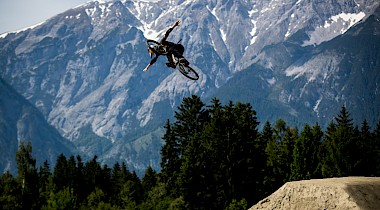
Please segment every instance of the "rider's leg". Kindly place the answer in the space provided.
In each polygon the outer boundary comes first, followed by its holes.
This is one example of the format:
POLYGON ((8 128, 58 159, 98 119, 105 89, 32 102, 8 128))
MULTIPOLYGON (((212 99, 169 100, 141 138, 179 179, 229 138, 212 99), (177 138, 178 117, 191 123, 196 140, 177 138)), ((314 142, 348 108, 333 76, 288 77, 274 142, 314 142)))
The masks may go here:
POLYGON ((180 55, 176 56, 180 59, 177 60, 185 66, 188 66, 189 64, 189 62, 182 56, 184 55, 180 55))
POLYGON ((167 58, 169 62, 166 63, 167 66, 172 68, 176 68, 176 65, 174 60, 173 59, 173 54, 172 53, 168 53, 167 56, 167 58))
POLYGON ((175 56, 179 58, 179 62, 181 62, 184 66, 188 66, 189 64, 189 63, 183 56, 183 54, 185 50, 184 46, 181 44, 177 44, 176 47, 175 51, 173 52, 175 52, 175 56))

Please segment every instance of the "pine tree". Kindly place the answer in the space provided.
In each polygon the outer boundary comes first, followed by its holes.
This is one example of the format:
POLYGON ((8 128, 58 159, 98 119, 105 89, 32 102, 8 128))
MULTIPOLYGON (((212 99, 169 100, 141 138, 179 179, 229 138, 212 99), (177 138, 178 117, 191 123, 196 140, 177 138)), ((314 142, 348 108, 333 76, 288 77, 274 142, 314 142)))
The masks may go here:
POLYGON ((350 118, 350 115, 348 111, 347 111, 345 106, 342 106, 342 107, 339 114, 335 117, 335 119, 337 123, 338 127, 348 127, 353 128, 353 119, 350 118))
POLYGON ((319 144, 321 140, 321 135, 319 131, 319 127, 318 125, 314 127, 314 131, 308 124, 306 124, 299 138, 297 138, 293 152, 293 161, 291 165, 291 175, 290 180, 296 180, 309 179, 314 177, 315 171, 318 165, 318 156, 317 156, 319 148, 319 144))
POLYGON ((276 147, 274 137, 274 132, 270 123, 270 122, 267 121, 264 125, 263 129, 260 135, 261 149, 262 154, 263 152, 263 161, 262 172, 264 176, 263 175, 262 182, 262 198, 266 197, 268 195, 273 191, 274 187, 271 183, 274 183, 274 172, 272 168, 266 166, 273 165, 274 165, 274 162, 269 160, 268 157, 272 157, 272 155, 276 147))
POLYGON ((181 184, 185 200, 190 204, 190 208, 225 208, 235 198, 239 200, 244 198, 249 199, 246 195, 253 188, 258 187, 254 177, 257 177, 258 164, 255 159, 255 154, 258 154, 258 137, 256 113, 249 104, 238 103, 234 105, 231 101, 227 106, 221 106, 218 100, 213 99, 212 104, 206 112, 209 113, 209 120, 203 123, 203 129, 199 132, 195 133, 183 156, 183 163, 181 169, 181 184))
POLYGON ((84 168, 84 164, 82 161, 82 160, 81 156, 77 155, 76 158, 77 167, 76 168, 76 181, 77 187, 76 192, 77 202, 80 203, 81 203, 86 199, 87 195, 86 182, 84 168))
POLYGON ((250 205, 252 202, 252 197, 246 197, 251 190, 258 187, 255 182, 255 180, 258 176, 259 168, 255 168, 261 164, 257 163, 256 155, 260 153, 257 150, 258 133, 257 128, 258 122, 256 116, 256 112, 254 111, 249 103, 245 104, 237 102, 233 110, 233 122, 231 123, 232 129, 232 139, 233 141, 230 148, 232 152, 230 165, 232 165, 232 178, 233 184, 232 189, 234 189, 234 198, 238 200, 245 198, 250 205))
POLYGON ((21 205, 22 197, 21 198, 22 193, 22 189, 20 184, 7 170, 0 178, 0 205, 1 209, 8 210, 14 210, 23 209, 23 206, 21 205))
POLYGON ((273 140, 273 135, 274 133, 270 123, 268 121, 264 124, 263 129, 260 136, 261 141, 265 146, 269 141, 273 140))
POLYGON ((267 159, 267 167, 272 171, 268 171, 267 184, 272 191, 280 187, 281 185, 290 180, 291 169, 290 165, 293 161, 293 152, 295 141, 298 137, 298 133, 297 129, 292 128, 286 125, 285 121, 281 119, 276 121, 273 130, 273 139, 268 144, 266 149, 267 159))
POLYGON ((373 154, 372 158, 371 159, 371 165, 375 166, 374 167, 373 172, 370 174, 373 176, 380 176, 380 120, 377 124, 375 129, 373 133, 373 138, 371 146, 371 150, 373 154))
POLYGON ((53 181, 56 187, 56 192, 57 192, 64 189, 64 188, 68 186, 69 182, 68 169, 67 160, 64 154, 60 154, 57 159, 57 161, 54 168, 53 177, 53 181))
POLYGON ((69 187, 67 186, 55 193, 50 193, 49 198, 46 205, 45 205, 40 209, 45 210, 59 210, 74 209, 78 209, 76 198, 73 193, 73 190, 69 187))
POLYGON ((337 123, 337 129, 334 136, 335 138, 336 146, 337 150, 335 152, 338 166, 341 173, 337 176, 346 176, 353 171, 353 165, 355 161, 356 143, 354 138, 354 127, 352 121, 354 120, 350 118, 350 115, 343 105, 340 113, 335 119, 337 123))
POLYGON ((101 189, 97 187, 90 193, 90 194, 87 198, 87 208, 90 209, 99 209, 99 207, 103 204, 106 199, 106 193, 101 189))
POLYGON ((97 162, 97 156, 95 155, 92 160, 88 161, 85 165, 84 171, 84 175, 86 180, 86 188, 88 189, 88 193, 92 192, 96 187, 100 187, 101 165, 97 162))
POLYGON ((227 174, 226 169, 227 157, 226 143, 225 145, 227 127, 224 123, 224 108, 220 106, 220 102, 216 99, 212 99, 212 104, 207 110, 210 114, 210 120, 204 124, 202 131, 196 138, 195 144, 188 145, 188 149, 185 158, 186 161, 183 168, 184 174, 183 180, 191 180, 187 185, 189 190, 185 193, 185 199, 191 203, 196 200, 194 208, 201 206, 208 209, 212 208, 223 207, 231 195, 229 188, 227 185, 227 174), (188 174, 186 171, 192 172, 188 174), (196 185, 197 182, 201 184, 196 185))
POLYGON ((325 136, 324 136, 319 155, 320 163, 319 169, 321 170, 321 173, 323 177, 332 177, 337 176, 340 174, 340 170, 338 166, 337 160, 335 155, 336 147, 335 137, 334 136, 337 129, 337 125, 332 121, 328 124, 327 130, 325 136))
POLYGON ((370 176, 374 165, 371 164, 371 158, 375 155, 371 152, 373 151, 371 147, 372 143, 372 135, 368 123, 365 119, 362 124, 361 128, 359 131, 356 127, 354 134, 353 139, 355 146, 356 149, 351 152, 353 152, 352 175, 361 176, 370 176))
POLYGON ((121 206, 125 206, 125 199, 121 193, 123 189, 125 184, 130 180, 132 179, 132 175, 127 168, 124 162, 123 161, 121 167, 119 163, 115 163, 111 173, 111 178, 110 176, 111 182, 111 187, 112 185, 111 192, 112 190, 111 200, 113 205, 121 206))
MULTIPOLYGON (((209 119, 209 114, 205 109, 205 105, 198 96, 193 95, 192 97, 184 98, 175 115, 176 121, 170 126, 171 132, 167 132, 167 136, 171 143, 167 148, 171 150, 163 150, 166 152, 177 152, 174 150, 177 143, 178 145, 178 157, 180 157, 178 166, 175 159, 171 160, 174 162, 165 162, 164 164, 168 163, 173 164, 168 168, 164 167, 164 172, 168 172, 169 178, 165 181, 168 183, 168 187, 173 189, 167 189, 171 193, 186 193, 188 196, 198 192, 193 192, 192 189, 195 185, 192 173, 196 171, 192 168, 198 168, 200 157, 202 154, 198 148, 201 148, 201 144, 198 140, 199 135, 203 129, 204 125, 209 119), (174 168, 178 167, 181 164, 178 176, 176 173, 171 174, 174 168), (170 171, 166 171, 166 169, 170 169, 170 171)), ((185 200, 191 197, 184 195, 184 196, 185 200)), ((175 153, 169 157, 176 157, 175 153)), ((195 199, 194 197, 189 200, 195 199)))
POLYGON ((69 160, 67 162, 67 172, 68 186, 75 191, 76 191, 78 187, 77 178, 77 165, 76 160, 74 156, 70 156, 69 160))
POLYGON ((346 176, 353 173, 354 164, 356 161, 356 143, 354 128, 350 115, 343 105, 340 112, 335 118, 336 123, 331 122, 327 130, 324 140, 323 144, 324 154, 322 160, 323 164, 322 168, 322 173, 324 177, 333 177, 346 176))
POLYGON ((179 192, 174 192, 175 186, 175 182, 178 177, 180 169, 181 164, 180 159, 180 147, 179 143, 178 143, 169 120, 168 120, 165 126, 166 132, 163 138, 165 142, 161 150, 161 177, 163 182, 167 184, 167 190, 175 194, 179 192))
POLYGON ((130 179, 129 179, 124 183, 119 195, 122 201, 121 205, 119 206, 127 207, 131 205, 138 205, 142 200, 142 195, 143 195, 141 182, 135 172, 134 171, 131 175, 130 179))
POLYGON ((112 204, 116 205, 120 205, 121 204, 121 200, 118 195, 124 183, 122 179, 121 168, 119 163, 117 161, 112 168, 110 180, 111 186, 110 198, 112 202, 112 204))
POLYGON ((309 152, 307 153, 311 155, 310 170, 314 172, 311 174, 311 178, 315 179, 318 178, 323 178, 322 174, 319 167, 320 167, 321 158, 320 155, 321 154, 323 138, 324 134, 321 127, 320 127, 318 123, 317 123, 313 126, 312 130, 312 133, 313 139, 311 148, 308 148, 309 152))
POLYGON ((148 198, 148 192, 149 192, 156 186, 158 181, 157 177, 157 173, 155 172, 151 166, 148 166, 145 172, 145 174, 142 179, 142 183, 141 181, 142 187, 146 198, 147 196, 148 198))
POLYGON ((21 140, 16 156, 18 172, 18 181, 20 182, 22 191, 22 199, 21 204, 23 209, 37 209, 38 207, 36 202, 34 202, 34 198, 39 197, 38 182, 38 177, 36 165, 36 160, 32 156, 32 147, 30 141, 26 146, 21 140))
POLYGON ((47 160, 46 162, 45 160, 42 167, 40 167, 39 172, 39 185, 41 189, 48 190, 47 187, 48 189, 49 182, 51 182, 52 174, 50 170, 50 165, 47 160))
POLYGON ((176 138, 178 142, 182 147, 180 149, 180 155, 183 154, 186 149, 186 145, 188 145, 192 139, 192 137, 202 130, 204 123, 208 121, 209 118, 208 113, 204 108, 205 104, 201 100, 199 96, 193 95, 192 97, 184 98, 182 104, 178 107, 178 111, 175 112, 175 116, 176 120, 172 128, 176 138))
POLYGON ((39 184, 39 188, 40 198, 38 204, 39 207, 43 207, 41 206, 48 204, 46 203, 49 197, 50 193, 54 191, 53 187, 54 189, 52 178, 52 174, 50 170, 50 166, 48 162, 49 161, 45 161, 42 167, 40 167, 38 175, 39 184))
POLYGON ((104 164, 101 168, 99 179, 99 183, 101 183, 98 185, 101 190, 105 193, 105 198, 107 202, 110 198, 110 195, 112 191, 111 180, 111 171, 112 171, 108 166, 107 164, 104 164))

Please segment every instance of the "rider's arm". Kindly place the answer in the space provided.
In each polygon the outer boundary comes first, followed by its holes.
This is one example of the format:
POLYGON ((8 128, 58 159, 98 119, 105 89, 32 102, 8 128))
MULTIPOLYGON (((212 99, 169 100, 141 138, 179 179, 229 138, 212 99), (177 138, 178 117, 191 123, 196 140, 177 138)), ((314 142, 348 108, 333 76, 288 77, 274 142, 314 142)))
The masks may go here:
POLYGON ((147 71, 150 67, 151 66, 157 61, 158 56, 155 55, 155 56, 146 67, 143 71, 147 71))
POLYGON ((167 41, 166 40, 173 29, 180 24, 180 20, 179 20, 177 21, 176 21, 174 25, 172 27, 167 30, 161 42, 167 41))

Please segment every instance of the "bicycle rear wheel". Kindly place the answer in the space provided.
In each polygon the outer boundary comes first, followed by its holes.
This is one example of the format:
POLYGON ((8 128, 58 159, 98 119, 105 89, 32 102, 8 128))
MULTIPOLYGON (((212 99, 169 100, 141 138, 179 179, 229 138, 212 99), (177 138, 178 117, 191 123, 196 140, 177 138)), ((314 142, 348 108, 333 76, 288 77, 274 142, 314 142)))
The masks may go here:
POLYGON ((197 73, 193 68, 188 65, 187 66, 183 65, 181 62, 177 64, 177 69, 186 77, 193 80, 197 80, 199 79, 199 75, 197 73))
POLYGON ((146 42, 147 45, 149 49, 151 49, 155 54, 160 55, 166 55, 168 53, 166 47, 160 43, 154 40, 147 39, 146 42))

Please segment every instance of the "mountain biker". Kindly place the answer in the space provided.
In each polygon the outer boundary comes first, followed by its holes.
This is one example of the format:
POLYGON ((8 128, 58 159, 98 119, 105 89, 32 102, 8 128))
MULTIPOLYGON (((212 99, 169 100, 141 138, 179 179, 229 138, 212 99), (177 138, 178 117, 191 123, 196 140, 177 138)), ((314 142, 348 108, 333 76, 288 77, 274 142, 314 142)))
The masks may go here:
MULTIPOLYGON (((167 55, 168 62, 166 62, 167 67, 176 68, 176 64, 172 57, 173 53, 176 57, 182 58, 183 56, 184 50, 184 46, 181 44, 176 44, 172 42, 167 41, 167 39, 172 30, 180 24, 180 20, 179 20, 175 22, 175 23, 172 27, 167 30, 164 36, 160 42, 163 46, 164 45, 168 47, 167 51, 168 51, 167 55)), ((156 62, 159 55, 153 52, 149 46, 148 50, 152 59, 150 62, 143 71, 147 71, 150 67, 152 65, 156 62)))

